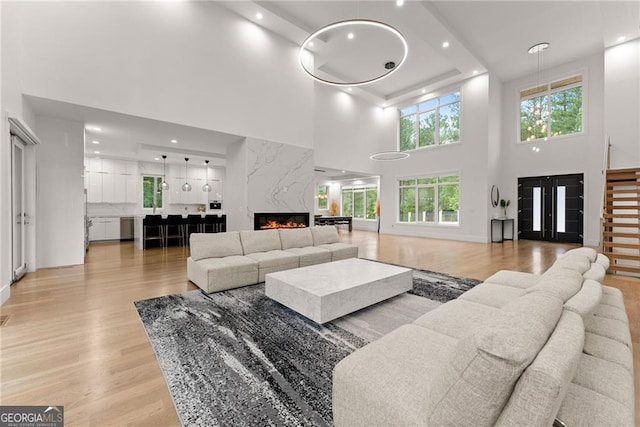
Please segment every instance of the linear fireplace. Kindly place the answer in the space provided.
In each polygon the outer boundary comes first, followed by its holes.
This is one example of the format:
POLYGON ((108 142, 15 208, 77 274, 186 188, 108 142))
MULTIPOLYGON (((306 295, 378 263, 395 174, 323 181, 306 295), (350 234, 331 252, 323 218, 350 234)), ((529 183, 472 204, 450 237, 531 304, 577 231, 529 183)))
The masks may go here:
POLYGON ((254 230, 281 228, 303 228, 309 226, 309 212, 300 212, 298 213, 254 213, 254 230))

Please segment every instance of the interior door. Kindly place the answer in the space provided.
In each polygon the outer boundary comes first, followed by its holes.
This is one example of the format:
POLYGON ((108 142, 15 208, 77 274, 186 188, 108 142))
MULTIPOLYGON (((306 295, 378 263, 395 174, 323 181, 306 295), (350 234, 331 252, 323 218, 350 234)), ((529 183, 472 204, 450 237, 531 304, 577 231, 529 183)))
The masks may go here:
POLYGON ((25 212, 25 145, 17 136, 12 135, 12 207, 12 216, 13 220, 12 233, 12 259, 13 281, 19 280, 26 273, 25 238, 25 226, 27 225, 28 217, 25 212))
POLYGON ((571 243, 583 243, 583 205, 583 174, 519 178, 518 183, 518 233, 519 239, 541 240, 571 243))

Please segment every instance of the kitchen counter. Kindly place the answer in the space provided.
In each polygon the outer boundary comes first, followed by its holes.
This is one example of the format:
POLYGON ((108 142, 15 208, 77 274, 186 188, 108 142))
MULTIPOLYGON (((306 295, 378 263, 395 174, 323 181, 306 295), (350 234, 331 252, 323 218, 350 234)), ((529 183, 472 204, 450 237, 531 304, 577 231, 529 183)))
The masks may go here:
MULTIPOLYGON (((143 230, 144 222, 144 218, 148 215, 154 215, 152 214, 138 214, 134 216, 134 243, 137 248, 141 250, 144 249, 144 234, 143 230)), ((214 211, 216 212, 209 211, 211 212, 195 213, 178 213, 174 214, 158 213, 155 215, 161 215, 162 218, 165 219, 170 215, 181 215, 183 219, 187 219, 188 215, 200 215, 200 217, 204 219, 208 216, 212 216, 221 217, 227 215, 222 211, 214 211)), ((224 232, 226 229, 226 218, 224 224, 224 232)))

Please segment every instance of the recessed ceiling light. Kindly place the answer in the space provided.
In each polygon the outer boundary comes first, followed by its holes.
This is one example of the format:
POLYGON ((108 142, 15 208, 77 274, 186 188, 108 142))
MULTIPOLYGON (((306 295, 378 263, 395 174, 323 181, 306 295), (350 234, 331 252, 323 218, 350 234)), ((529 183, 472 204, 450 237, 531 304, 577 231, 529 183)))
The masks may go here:
POLYGON ((157 157, 154 158, 155 161, 159 161, 161 159, 157 157))
POLYGON ((350 86, 347 90, 350 92, 352 92, 352 88, 350 86))
POLYGON ((480 72, 477 70, 473 70, 472 74, 475 75, 476 75, 480 72))
POLYGON ((404 5, 404 0, 397 0, 396 3, 397 6, 400 7, 404 5))
POLYGON ((626 37, 625 36, 621 36, 617 38, 617 42, 619 43, 625 41, 626 39, 626 37))
POLYGON ((421 92, 421 93, 425 94, 423 93, 426 93, 426 89, 422 89, 421 92))
POLYGON ((96 126, 87 126, 87 128, 85 129, 92 131, 100 132, 101 130, 101 128, 96 126))
POLYGON ((179 142, 175 139, 172 139, 170 142, 175 144, 179 142))
POLYGON ((350 32, 351 33, 348 33, 347 37, 349 38, 347 39, 352 39, 354 38, 354 34, 350 32))
POLYGON ((307 45, 307 46, 312 47, 314 46, 314 42, 312 41, 310 41, 307 45))
POLYGON ((94 151, 94 154, 100 154, 100 151, 94 151))
POLYGON ((262 13, 258 12, 257 14, 256 12, 256 18, 259 20, 261 20, 263 17, 262 13))
POLYGON ((451 45, 450 44, 448 41, 445 41, 442 43, 442 47, 446 49, 447 48, 451 45))
POLYGON ((347 172, 344 170, 342 170, 341 173, 344 174, 347 172))
POLYGON ((98 145, 96 144, 100 144, 100 142, 96 140, 91 141, 92 143, 98 145))

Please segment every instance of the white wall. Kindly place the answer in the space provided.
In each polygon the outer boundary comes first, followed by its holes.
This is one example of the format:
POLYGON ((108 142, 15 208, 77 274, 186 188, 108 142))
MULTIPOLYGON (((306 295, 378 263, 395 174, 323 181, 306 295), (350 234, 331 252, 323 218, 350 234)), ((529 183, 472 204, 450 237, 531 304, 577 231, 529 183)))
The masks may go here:
POLYGON ((7 33, 13 42, 21 47, 22 80, 14 90, 28 94, 128 114, 240 135, 252 136, 310 148, 313 143, 313 81, 298 70, 296 45, 242 18, 214 2, 70 2, 3 2, 3 26, 8 25, 7 33), (10 23, 15 20, 20 22, 15 26, 10 23))
POLYGON ((502 170, 501 197, 512 201, 511 210, 514 216, 517 209, 517 179, 521 177, 584 173, 584 211, 585 215, 584 230, 584 244, 597 246, 599 241, 599 215, 601 210, 603 177, 602 173, 604 142, 603 126, 604 104, 604 66, 602 53, 544 71, 544 81, 550 81, 583 72, 584 83, 583 92, 585 119, 583 125, 585 132, 538 143, 519 143, 519 91, 535 83, 538 76, 534 75, 506 83, 503 89, 502 142, 502 170), (540 147, 540 152, 531 151, 533 146, 540 147))
POLYGON ((396 139, 397 115, 394 108, 383 109, 336 88, 316 83, 314 94, 314 104, 315 113, 314 132, 315 164, 321 167, 328 167, 377 175, 380 167, 377 162, 370 160, 369 156, 387 146, 389 141, 396 139))
POLYGON ((609 136, 611 144, 611 168, 640 167, 640 38, 623 44, 611 47, 605 50, 604 61, 605 78, 604 85, 605 92, 604 103, 604 133, 609 136))
POLYGON ((84 123, 38 116, 36 120, 36 132, 41 140, 41 145, 37 147, 37 206, 36 223, 37 245, 37 268, 83 264, 85 255, 84 236, 84 123))
MULTIPOLYGON (((461 111, 461 143, 415 150, 408 159, 383 163, 381 167, 380 191, 381 211, 381 232, 406 235, 484 242, 488 241, 488 210, 490 182, 487 174, 489 151, 489 79, 487 75, 481 75, 463 82, 460 87, 462 100, 461 111), (460 221, 459 226, 397 223, 398 209, 397 183, 400 178, 449 173, 460 173, 460 221)), ((384 148, 388 150, 397 149, 397 132, 392 140, 388 141, 384 148)), ((442 88, 442 94, 455 90, 457 87, 442 88)))

